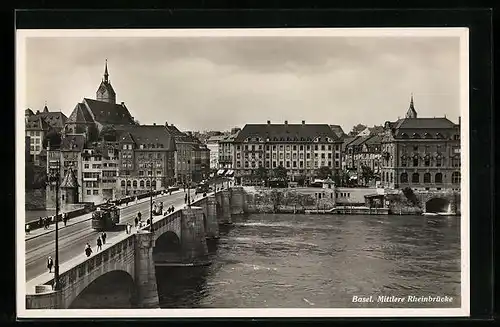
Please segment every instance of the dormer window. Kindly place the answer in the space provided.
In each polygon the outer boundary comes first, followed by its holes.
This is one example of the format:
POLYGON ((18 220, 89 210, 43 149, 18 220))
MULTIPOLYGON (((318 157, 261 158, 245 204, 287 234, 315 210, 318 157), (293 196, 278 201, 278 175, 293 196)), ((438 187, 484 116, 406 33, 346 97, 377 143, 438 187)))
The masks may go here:
POLYGON ((417 133, 413 133, 412 137, 415 139, 420 139, 420 135, 417 133))

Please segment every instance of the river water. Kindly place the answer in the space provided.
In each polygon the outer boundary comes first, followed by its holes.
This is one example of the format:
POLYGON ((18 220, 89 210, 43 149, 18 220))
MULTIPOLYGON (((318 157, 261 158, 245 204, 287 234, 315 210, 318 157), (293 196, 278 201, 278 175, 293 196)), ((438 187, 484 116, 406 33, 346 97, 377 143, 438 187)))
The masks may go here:
POLYGON ((234 225, 223 231, 217 245, 211 248, 212 265, 205 267, 187 268, 174 268, 158 267, 156 272, 161 308, 295 308, 430 307, 460 307, 460 217, 314 215, 254 214, 246 217, 237 217, 234 225), (449 302, 377 302, 378 296, 401 297, 407 300, 409 296, 448 296, 449 302), (375 301, 366 303, 353 302, 353 296, 370 297, 375 301))

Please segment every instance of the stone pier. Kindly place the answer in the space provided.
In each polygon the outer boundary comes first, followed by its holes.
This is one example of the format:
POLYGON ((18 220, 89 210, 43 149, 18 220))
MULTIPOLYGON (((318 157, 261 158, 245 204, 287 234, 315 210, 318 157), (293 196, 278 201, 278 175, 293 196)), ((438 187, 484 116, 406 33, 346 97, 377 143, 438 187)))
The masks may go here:
POLYGON ((231 196, 230 201, 231 215, 239 215, 245 213, 244 209, 245 195, 244 191, 242 187, 234 187, 230 189, 231 196))
POLYGON ((134 299, 135 305, 139 308, 159 308, 159 301, 157 289, 155 270, 155 265, 153 260, 154 234, 148 232, 142 231, 136 234, 135 251, 136 251, 135 270, 135 275, 136 293, 134 299))
POLYGON ((232 224, 231 213, 230 190, 224 190, 221 192, 221 206, 222 210, 221 214, 219 218, 219 223, 224 224, 232 224))
POLYGON ((211 196, 206 198, 204 205, 204 211, 206 222, 206 237, 210 239, 219 239, 219 230, 217 216, 217 210, 216 205, 217 203, 215 197, 211 196))
POLYGON ((188 207, 182 210, 181 235, 182 244, 183 262, 189 264, 194 264, 207 261, 208 251, 206 240, 206 234, 203 221, 203 208, 192 206, 193 207, 188 207))

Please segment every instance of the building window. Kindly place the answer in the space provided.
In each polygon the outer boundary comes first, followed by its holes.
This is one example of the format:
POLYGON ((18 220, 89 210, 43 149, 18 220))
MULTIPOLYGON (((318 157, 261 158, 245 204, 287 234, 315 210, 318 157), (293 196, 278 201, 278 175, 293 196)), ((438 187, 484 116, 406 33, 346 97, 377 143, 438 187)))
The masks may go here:
POLYGON ((437 167, 441 167, 442 165, 442 159, 443 158, 440 157, 436 158, 436 165, 437 167))
POLYGON ((400 177, 400 182, 403 183, 407 183, 408 181, 408 174, 406 173, 402 173, 400 177))
POLYGON ((407 165, 407 158, 405 157, 404 156, 401 160, 401 165, 402 167, 406 167, 407 165))
POLYGON ((137 182, 135 179, 133 182, 133 187, 136 188, 137 186, 137 182))
POLYGON ((461 181, 461 176, 460 172, 453 172, 452 175, 452 183, 455 184, 459 184, 461 181))
POLYGON ((99 190, 98 189, 94 189, 93 191, 93 195, 98 195, 99 194, 99 190))
POLYGON ((321 145, 321 150, 324 151, 325 149, 325 145, 321 145))
POLYGON ((299 148, 300 151, 304 150, 303 149, 303 145, 300 145, 299 148))
POLYGON ((131 187, 131 182, 132 181, 128 180, 127 180, 126 184, 127 182, 127 187, 131 187))
POLYGON ((290 168, 290 161, 287 161, 286 163, 286 167, 289 168, 290 168))
POLYGON ((458 157, 453 157, 452 160, 452 167, 460 167, 460 158, 458 157))
POLYGON ((87 190, 86 193, 87 195, 91 195, 91 190, 87 190))
POLYGON ((413 146, 413 151, 418 151, 418 146, 413 146))
POLYGON ((146 180, 146 187, 149 188, 150 188, 151 184, 150 185, 150 180, 146 180))
POLYGON ((419 173, 413 173, 412 176, 412 183, 419 183, 419 173))
POLYGON ((442 183, 442 173, 436 173, 435 178, 435 183, 438 184, 442 183))
POLYGON ((425 173, 424 176, 424 183, 431 183, 431 174, 429 173, 425 173))
POLYGON ((413 159, 413 167, 417 167, 419 163, 418 157, 415 156, 413 159))
POLYGON ((295 161, 293 161, 293 168, 296 168, 297 166, 297 162, 295 161))
POLYGON ((426 157, 424 161, 424 163, 425 167, 429 167, 430 165, 430 158, 428 157, 426 157))
POLYGON ((277 166, 277 162, 275 161, 273 161, 273 168, 276 168, 277 166))
POLYGON ((390 175, 390 183, 394 182, 393 181, 393 172, 391 172, 390 175))
POLYGON ((125 182, 123 179, 121 182, 121 187, 125 187, 125 182))
POLYGON ((318 145, 315 145, 314 149, 317 150, 318 150, 318 145))

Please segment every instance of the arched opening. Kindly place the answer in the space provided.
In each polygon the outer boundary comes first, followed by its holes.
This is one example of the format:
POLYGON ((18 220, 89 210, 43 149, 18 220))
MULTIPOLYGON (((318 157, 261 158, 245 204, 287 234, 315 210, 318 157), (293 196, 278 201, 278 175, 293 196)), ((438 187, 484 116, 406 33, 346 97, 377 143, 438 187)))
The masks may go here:
POLYGON ((99 277, 87 286, 73 301, 69 307, 69 309, 120 309, 133 308, 134 306, 135 285, 132 277, 128 272, 120 270, 116 270, 106 273, 99 277))
POLYGON ((121 187, 125 187, 125 180, 122 180, 121 183, 121 187))
POLYGON ((426 202, 425 206, 426 212, 439 213, 443 213, 450 212, 451 208, 451 205, 449 201, 443 198, 433 198, 426 202))
POLYGON ((153 249, 153 258, 155 263, 175 262, 179 262, 181 258, 182 251, 182 247, 179 238, 175 232, 171 231, 168 231, 163 234, 156 240, 155 245, 153 249))
POLYGON ((131 181, 129 180, 127 180, 126 185, 127 183, 127 187, 131 187, 131 181))
POLYGON ((436 173, 435 176, 435 183, 437 184, 441 184, 442 182, 442 173, 436 173))
POLYGON ((141 188, 144 188, 144 180, 140 180, 139 184, 141 188))
POLYGON ((419 173, 413 173, 412 176, 412 183, 419 183, 419 173))
POLYGON ((133 187, 136 188, 137 188, 137 180, 134 180, 133 183, 133 187))
POLYGON ((400 182, 403 183, 407 183, 408 181, 408 174, 406 173, 402 173, 400 177, 400 182))
POLYGON ((431 174, 429 173, 425 173, 424 176, 424 183, 431 183, 431 174))

